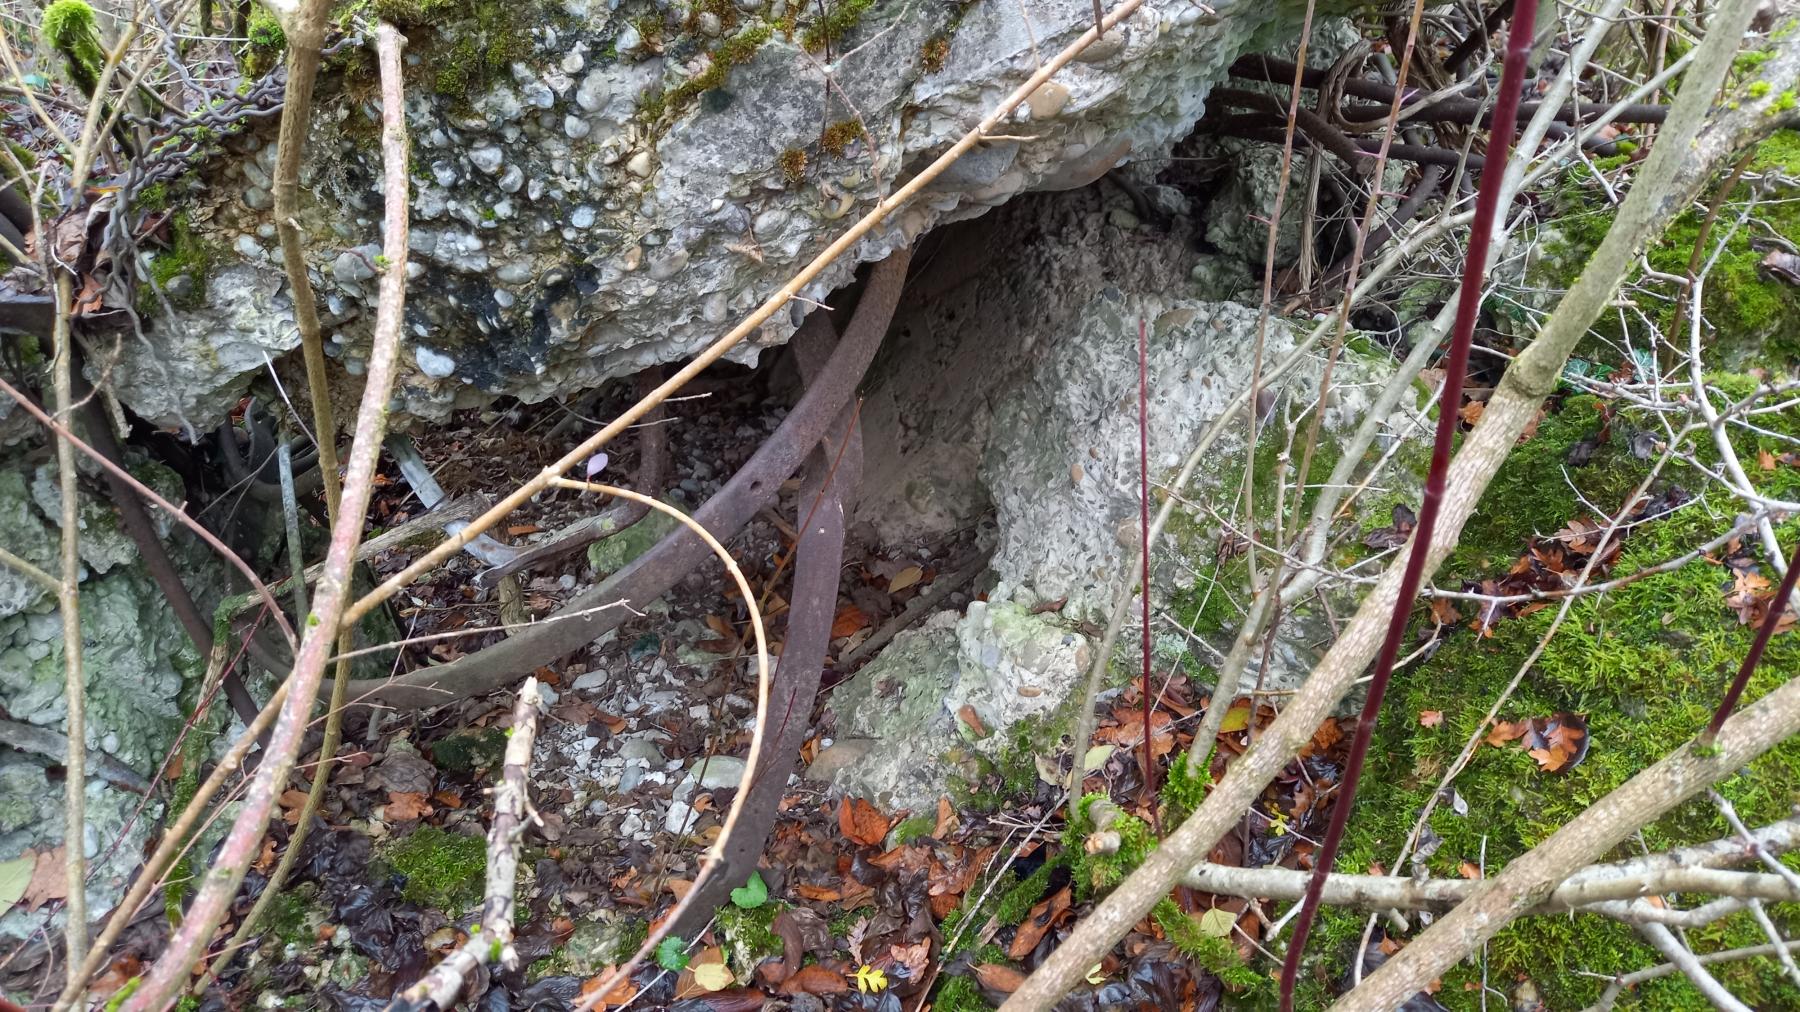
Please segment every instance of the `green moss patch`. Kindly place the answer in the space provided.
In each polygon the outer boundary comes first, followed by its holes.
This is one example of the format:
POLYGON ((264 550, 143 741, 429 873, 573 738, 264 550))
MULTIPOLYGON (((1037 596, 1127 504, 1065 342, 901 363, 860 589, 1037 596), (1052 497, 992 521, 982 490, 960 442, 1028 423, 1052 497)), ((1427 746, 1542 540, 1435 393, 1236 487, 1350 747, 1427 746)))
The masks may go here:
MULTIPOLYGON (((1800 202, 1764 198, 1753 207, 1750 218, 1732 233, 1707 276, 1702 304, 1705 317, 1742 365, 1768 365, 1784 369, 1800 355, 1800 288, 1773 276, 1760 268, 1765 254, 1751 241, 1766 235, 1800 235, 1800 202)), ((1559 235, 1547 247, 1555 266, 1544 279, 1566 287, 1604 237, 1612 221, 1611 208, 1593 199, 1591 174, 1585 166, 1571 169, 1551 219, 1559 235)), ((1675 219, 1661 240, 1646 251, 1647 260, 1656 271, 1685 277, 1705 214, 1691 208, 1675 219)), ((1800 133, 1783 129, 1760 144, 1746 172, 1800 175, 1800 133)), ((1740 183, 1732 192, 1708 236, 1705 257, 1711 257, 1716 244, 1727 235, 1752 195, 1750 183, 1740 183)), ((1674 300, 1639 303, 1664 328, 1674 323, 1674 300)), ((1604 338, 1617 338, 1618 318, 1602 318, 1594 329, 1604 338)))
POLYGON ((409 901, 456 916, 480 901, 486 870, 486 846, 483 838, 452 833, 433 826, 421 826, 411 834, 389 846, 384 856, 407 879, 402 895, 409 901))

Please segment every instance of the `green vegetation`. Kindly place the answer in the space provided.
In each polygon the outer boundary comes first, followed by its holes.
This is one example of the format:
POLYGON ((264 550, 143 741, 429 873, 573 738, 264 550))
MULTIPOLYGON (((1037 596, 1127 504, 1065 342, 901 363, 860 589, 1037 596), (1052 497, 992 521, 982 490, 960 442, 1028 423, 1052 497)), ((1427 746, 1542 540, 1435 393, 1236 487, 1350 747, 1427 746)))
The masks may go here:
POLYGON ((932 1007, 936 1012, 990 1012, 994 1007, 983 998, 979 986, 971 976, 950 976, 934 995, 932 1007))
POLYGON ((433 826, 421 826, 411 834, 389 846, 384 855, 397 871, 407 877, 402 896, 410 901, 457 916, 480 900, 486 868, 486 847, 483 838, 452 833, 433 826))
POLYGON ((442 771, 454 773, 470 773, 491 768, 502 762, 507 738, 504 728, 462 728, 429 745, 432 762, 442 771))
POLYGON ((831 124, 822 132, 819 143, 823 150, 835 156, 842 156, 852 142, 862 137, 864 133, 861 123, 854 119, 848 119, 831 124))
POLYGON ((800 183, 804 178, 807 165, 807 157, 804 150, 798 147, 785 149, 778 158, 778 166, 785 181, 791 185, 800 183))
POLYGON ((947 61, 950 50, 950 40, 947 35, 939 34, 927 39, 921 49, 921 66, 927 73, 936 73, 942 70, 947 61))
MULTIPOLYGON (((1464 860, 1497 867, 1520 855, 1703 727, 1753 636, 1724 603, 1732 575, 1721 565, 1701 561, 1579 600, 1500 715, 1506 720, 1570 711, 1587 716, 1591 749, 1585 761, 1563 774, 1545 773, 1523 750, 1482 745, 1454 785, 1468 813, 1439 804, 1429 825, 1443 843, 1426 862, 1433 877, 1457 877, 1464 860)), ((1490 638, 1459 628, 1417 672, 1396 681, 1381 720, 1338 868, 1352 873, 1390 867, 1422 806, 1496 697, 1548 630, 1555 607, 1500 621, 1490 638), (1424 710, 1443 711, 1442 725, 1425 729, 1416 718, 1424 710)), ((1566 398, 1502 467, 1438 584, 1503 573, 1533 534, 1546 535, 1588 511, 1569 482, 1600 507, 1616 510, 1649 467, 1629 455, 1621 431, 1650 424, 1626 411, 1613 420, 1613 434, 1583 469, 1566 466, 1568 449, 1599 430, 1599 405, 1589 396, 1566 398)), ((1574 971, 1621 972, 1662 961, 1628 927, 1596 916, 1525 918, 1504 930, 1489 947, 1489 980, 1533 980, 1549 1008, 1581 1008, 1596 999, 1604 983, 1574 971)), ((1611 572, 1630 573, 1683 554, 1714 536, 1735 507, 1725 495, 1711 490, 1702 500, 1631 531, 1611 572)), ((1752 825, 1783 817, 1800 794, 1800 743, 1788 742, 1718 787, 1752 825)), ((1319 980, 1340 977, 1366 918, 1358 912, 1325 910, 1311 950, 1324 967, 1307 980, 1299 1007, 1326 1003, 1319 980)), ((1689 801, 1644 830, 1642 843, 1652 851, 1717 838, 1731 832, 1709 802, 1689 801)), ((1800 1007, 1800 994, 1773 963, 1750 961, 1717 967, 1729 988, 1752 1007, 1800 1007)), ((1800 637, 1776 637, 1745 698, 1750 703, 1800 667, 1800 637)), ((1747 914, 1739 914, 1689 935, 1698 952, 1760 943, 1759 929, 1747 914)), ((1677 975, 1645 984, 1636 998, 1642 1008, 1695 1009, 1706 1007, 1690 986, 1677 975)), ((1446 974, 1438 998, 1455 1008, 1476 1008, 1480 968, 1461 963, 1446 974)), ((1800 435, 1800 411, 1759 419, 1776 436, 1741 436, 1740 452, 1781 451, 1780 435, 1800 435)), ((1764 493, 1784 497, 1800 492, 1800 468, 1780 467, 1752 474, 1764 493)), ((1747 396, 1758 383, 1748 376, 1712 376, 1726 399, 1747 396)), ((1705 488, 1703 477, 1677 467, 1666 478, 1691 489, 1705 488)), ((1782 540, 1800 536, 1800 523, 1788 522, 1782 540)), ((1696 449, 1703 463, 1713 459, 1704 444, 1696 449)))
POLYGON ((913 816, 899 823, 890 833, 890 839, 894 846, 906 846, 929 836, 935 827, 935 819, 929 816, 913 816))
POLYGON ((248 41, 243 54, 243 66, 247 76, 260 77, 272 71, 284 59, 286 46, 285 34, 280 23, 271 13, 258 4, 252 8, 247 24, 248 41))
MULTIPOLYGON (((1741 182, 1732 192, 1710 234, 1706 257, 1728 232, 1732 233, 1706 279, 1702 308, 1727 353, 1727 364, 1736 369, 1759 364, 1782 367, 1800 357, 1800 289, 1760 269, 1765 253, 1751 242, 1762 235, 1800 235, 1800 203, 1767 199, 1755 204, 1742 228, 1730 229, 1752 195, 1751 185, 1741 182)), ((1612 223, 1611 209, 1591 200, 1588 169, 1571 168, 1562 191, 1554 198, 1556 236, 1546 247, 1551 255, 1541 280, 1561 286, 1572 280, 1612 223)), ((1691 208, 1676 219, 1662 239, 1645 252, 1652 269, 1685 277, 1704 214, 1691 208)), ((1783 129, 1759 145, 1747 172, 1800 175, 1800 133, 1783 129)), ((1660 327, 1674 323, 1675 303, 1673 299, 1638 302, 1660 327)), ((1595 329, 1602 340, 1618 338, 1618 317, 1602 317, 1595 329)), ((1785 92, 1772 106, 1795 101, 1785 92)))
POLYGON ((734 953, 744 956, 748 962, 746 969, 764 957, 779 954, 783 951, 783 942, 772 930, 773 920, 788 907, 782 903, 764 903, 751 909, 731 904, 720 907, 716 915, 716 924, 734 953))
POLYGON ((135 307, 141 317, 150 318, 160 315, 161 303, 157 296, 159 290, 176 309, 195 309, 204 302, 207 279, 217 253, 210 244, 199 238, 185 211, 174 215, 170 222, 171 248, 153 255, 150 264, 150 277, 155 283, 154 289, 148 281, 140 283, 135 307), (185 275, 192 283, 175 290, 171 289, 172 282, 185 275))
POLYGON ((860 22, 863 16, 874 4, 874 0, 838 0, 828 6, 824 15, 807 27, 801 37, 803 45, 810 50, 822 50, 833 45, 860 22))
POLYGON ((768 24, 759 24, 747 28, 721 43, 710 52, 707 69, 666 91, 655 105, 655 114, 651 116, 649 107, 640 104, 640 112, 653 121, 667 113, 679 114, 703 94, 724 87, 732 68, 748 62, 759 48, 772 37, 773 30, 768 24))
POLYGON ((93 8, 83 0, 58 0, 43 11, 41 26, 44 40, 64 57, 70 78, 82 89, 83 93, 91 96, 105 63, 106 52, 98 32, 93 8))

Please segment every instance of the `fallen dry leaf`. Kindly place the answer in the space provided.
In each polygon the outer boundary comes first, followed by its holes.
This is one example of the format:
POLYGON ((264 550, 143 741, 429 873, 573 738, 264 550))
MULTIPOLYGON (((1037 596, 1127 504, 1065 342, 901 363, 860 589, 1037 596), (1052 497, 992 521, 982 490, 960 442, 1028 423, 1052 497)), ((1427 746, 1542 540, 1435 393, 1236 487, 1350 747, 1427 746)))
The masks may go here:
POLYGON ((45 903, 67 899, 67 876, 64 847, 60 845, 54 848, 38 852, 32 876, 18 902, 28 911, 35 911, 45 903))
POLYGON ((297 825, 300 817, 300 813, 307 799, 307 792, 290 789, 281 794, 277 800, 283 811, 283 821, 290 825, 297 825))
POLYGON ((383 808, 383 820, 390 822, 402 822, 420 819, 430 815, 434 810, 423 792, 404 792, 388 791, 389 802, 383 808))
POLYGON ((812 964, 802 968, 782 982, 779 989, 783 994, 796 994, 829 995, 848 993, 851 985, 841 972, 820 964, 812 964))
POLYGON ((852 799, 847 797, 840 800, 839 811, 839 827, 845 837, 858 844, 868 846, 879 845, 884 839, 893 822, 880 814, 866 799, 852 799))
POLYGON ((1418 718, 1420 725, 1427 728, 1434 728, 1442 725, 1444 718, 1442 710, 1426 710, 1419 713, 1418 718))
POLYGON ((1012 967, 1001 964, 985 963, 976 965, 973 969, 978 982, 984 987, 1000 993, 1010 994, 1014 992, 1023 984, 1025 976, 1022 972, 1012 967))
POLYGON ((979 715, 971 704, 963 704, 958 711, 958 716, 961 721, 972 730, 978 739, 987 737, 990 733, 981 720, 979 715))
MULTIPOLYGON (((606 1006, 620 1006, 628 1004, 636 998, 639 989, 628 979, 623 979, 599 999, 599 1003, 606 1006)), ((600 973, 584 981, 578 995, 585 1000, 597 992, 606 979, 612 975, 616 968, 610 965, 602 969, 600 973)))
POLYGON ((870 619, 864 612, 853 604, 849 604, 840 609, 834 619, 830 635, 834 639, 850 636, 871 624, 870 619))
POLYGON ((918 584, 923 576, 923 571, 921 567, 913 565, 902 570, 890 580, 887 593, 894 594, 918 584))

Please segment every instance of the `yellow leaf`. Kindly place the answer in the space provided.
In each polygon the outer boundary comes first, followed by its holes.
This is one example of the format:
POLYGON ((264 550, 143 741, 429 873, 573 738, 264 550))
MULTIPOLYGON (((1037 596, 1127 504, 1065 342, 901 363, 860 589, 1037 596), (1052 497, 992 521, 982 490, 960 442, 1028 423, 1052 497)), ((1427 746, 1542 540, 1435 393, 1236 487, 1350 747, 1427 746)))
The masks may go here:
POLYGON ((859 991, 863 993, 877 993, 886 989, 889 984, 884 972, 867 964, 863 964, 856 970, 853 978, 859 991))
POLYGON ((896 593, 913 586, 919 582, 923 575, 921 567, 915 565, 907 567, 895 575, 890 582, 888 589, 889 594, 896 593))
POLYGON ((1105 976, 1102 963, 1096 963, 1088 972, 1084 978, 1092 985, 1101 985, 1105 980, 1105 976))
POLYGON ((1220 733, 1230 733, 1245 730, 1249 725, 1251 710, 1249 699, 1235 701, 1228 710, 1219 729, 1220 733))
POLYGON ((722 990, 733 985, 736 981, 730 970, 722 963, 705 963, 694 965, 690 967, 696 985, 710 992, 722 990))

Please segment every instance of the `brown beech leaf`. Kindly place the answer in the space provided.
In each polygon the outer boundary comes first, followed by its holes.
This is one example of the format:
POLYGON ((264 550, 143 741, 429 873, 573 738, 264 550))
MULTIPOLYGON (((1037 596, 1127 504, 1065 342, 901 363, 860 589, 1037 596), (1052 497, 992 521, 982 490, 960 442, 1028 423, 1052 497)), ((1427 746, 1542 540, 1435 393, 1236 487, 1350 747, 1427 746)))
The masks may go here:
POLYGON ((419 819, 432 814, 434 810, 423 792, 404 792, 388 791, 389 802, 383 808, 383 818, 389 822, 401 822, 419 819))
POLYGON ((1426 710, 1420 712, 1418 717, 1420 725, 1427 728, 1434 728, 1442 725, 1444 717, 1442 710, 1426 710))
POLYGON ((290 789, 281 794, 277 800, 279 805, 283 811, 283 821, 290 825, 297 825, 301 811, 307 799, 307 792, 290 789))
POLYGON ((879 845, 884 839, 893 822, 880 814, 866 799, 852 799, 847 797, 840 800, 838 816, 840 829, 845 837, 858 844, 868 846, 879 845))
POLYGON ((821 964, 813 964, 803 967, 783 981, 779 988, 781 993, 791 995, 795 994, 830 995, 847 993, 850 989, 849 982, 840 971, 836 971, 821 964))
POLYGON ((67 873, 64 847, 60 845, 37 853, 32 875, 18 902, 28 911, 35 911, 46 903, 67 898, 67 873))
POLYGON ((1071 900, 1070 887, 1064 886, 1061 890, 1035 905, 1018 927, 1012 943, 1008 950, 1008 958, 1016 960, 1024 959, 1036 948, 1046 933, 1068 912, 1071 900))
POLYGON ((985 988, 1001 993, 1010 994, 1014 992, 1023 984, 1025 976, 1022 972, 1012 967, 1001 964, 985 963, 976 965, 973 969, 978 982, 985 988))
MULTIPOLYGON (((628 979, 623 979, 599 999, 599 1003, 608 1007, 627 1005, 636 998, 639 989, 628 979)), ((604 968, 596 975, 583 982, 579 992, 581 998, 586 999, 596 992, 607 978, 611 976, 616 968, 609 965, 604 968)))
POLYGON ((870 624, 870 619, 864 612, 853 604, 849 604, 842 607, 835 616, 830 635, 834 639, 851 636, 870 624))
POLYGON ((1516 740, 1525 734, 1527 729, 1527 721, 1496 721, 1494 726, 1485 739, 1487 744, 1497 747, 1503 747, 1509 742, 1516 740))

